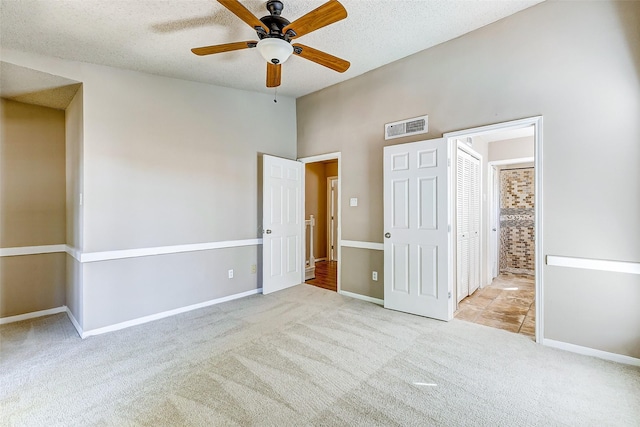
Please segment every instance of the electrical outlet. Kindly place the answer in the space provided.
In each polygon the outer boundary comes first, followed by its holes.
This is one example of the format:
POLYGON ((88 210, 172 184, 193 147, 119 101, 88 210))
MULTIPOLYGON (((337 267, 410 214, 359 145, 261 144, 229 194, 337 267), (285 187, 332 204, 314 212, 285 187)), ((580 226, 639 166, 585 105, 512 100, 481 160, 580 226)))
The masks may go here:
POLYGON ((228 278, 231 279, 234 277, 234 271, 235 270, 231 269, 229 270, 228 271, 228 278))
POLYGON ((373 281, 377 281, 378 279, 378 275, 377 271, 373 271, 372 274, 372 279, 373 281))
POLYGON ((252 264, 251 267, 251 273, 253 274, 257 273, 257 268, 256 264, 252 264))

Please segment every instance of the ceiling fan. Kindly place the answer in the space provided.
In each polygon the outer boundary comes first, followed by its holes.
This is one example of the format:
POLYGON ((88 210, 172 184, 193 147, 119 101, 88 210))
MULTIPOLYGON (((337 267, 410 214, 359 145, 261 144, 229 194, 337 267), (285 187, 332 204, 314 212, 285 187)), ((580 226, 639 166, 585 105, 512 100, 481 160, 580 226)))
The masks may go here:
POLYGON ((281 83, 281 65, 293 54, 342 73, 346 71, 350 65, 348 61, 298 43, 291 44, 291 40, 302 36, 323 27, 334 23, 347 17, 347 13, 343 5, 336 0, 330 0, 314 10, 291 22, 281 16, 284 5, 280 0, 270 0, 266 2, 266 7, 270 14, 259 19, 237 0, 217 0, 224 6, 255 30, 260 41, 245 41, 194 48, 190 50, 195 54, 201 56, 256 47, 267 62, 266 87, 278 87, 281 83))

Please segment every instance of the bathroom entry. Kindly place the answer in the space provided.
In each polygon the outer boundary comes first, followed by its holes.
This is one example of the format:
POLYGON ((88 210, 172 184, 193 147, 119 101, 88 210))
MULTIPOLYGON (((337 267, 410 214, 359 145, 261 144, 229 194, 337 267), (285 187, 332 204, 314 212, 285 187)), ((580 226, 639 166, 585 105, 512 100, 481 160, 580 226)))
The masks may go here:
POLYGON ((474 291, 470 285, 468 296, 459 294, 459 302, 455 317, 461 319, 522 334, 535 339, 536 313, 535 247, 535 224, 536 172, 534 167, 535 145, 534 125, 512 130, 502 130, 468 138, 464 142, 481 154, 482 181, 480 185, 482 210, 481 219, 482 240, 480 253, 481 265, 481 288, 474 291))
POLYGON ((306 269, 305 282, 309 284, 337 292, 338 250, 338 229, 339 217, 338 213, 339 183, 338 160, 333 159, 307 163, 305 163, 305 221, 307 225, 305 231, 306 269))

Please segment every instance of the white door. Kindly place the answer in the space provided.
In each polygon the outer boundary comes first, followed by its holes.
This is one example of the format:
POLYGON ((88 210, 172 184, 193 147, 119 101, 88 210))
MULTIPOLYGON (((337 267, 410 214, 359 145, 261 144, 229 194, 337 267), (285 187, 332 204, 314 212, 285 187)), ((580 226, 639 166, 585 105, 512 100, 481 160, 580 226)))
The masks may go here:
POLYGON ((453 315, 449 278, 448 155, 446 138, 384 147, 384 227, 385 231, 384 248, 384 306, 387 308, 443 320, 450 320, 453 315))
POLYGON ((457 150, 456 163, 456 212, 457 216, 456 220, 457 230, 457 272, 456 279, 457 301, 459 302, 469 295, 469 280, 470 254, 469 235, 470 221, 468 208, 469 204, 469 195, 468 168, 469 164, 465 153, 459 149, 457 150))
POLYGON ((457 276, 456 285, 458 302, 474 292, 480 285, 480 222, 481 217, 480 188, 481 177, 480 160, 458 147, 457 154, 456 186, 457 262, 457 276))
POLYGON ((304 281, 302 267, 302 176, 303 166, 301 162, 264 155, 263 160, 263 295, 300 284, 304 281))
POLYGON ((481 197, 480 190, 481 177, 480 160, 470 155, 470 186, 469 190, 470 196, 469 201, 470 231, 470 261, 469 284, 469 295, 479 288, 480 284, 481 259, 480 246, 481 207, 480 198, 481 197))

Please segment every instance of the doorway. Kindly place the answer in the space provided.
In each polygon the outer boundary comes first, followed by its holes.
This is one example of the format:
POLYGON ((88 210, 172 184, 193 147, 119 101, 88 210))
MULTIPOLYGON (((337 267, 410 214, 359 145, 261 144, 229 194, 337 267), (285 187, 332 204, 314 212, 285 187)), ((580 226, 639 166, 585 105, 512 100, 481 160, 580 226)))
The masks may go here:
POLYGON ((522 334, 536 339, 536 231, 536 210, 535 201, 541 199, 536 182, 536 139, 534 124, 524 127, 501 129, 466 138, 466 142, 483 155, 481 176, 485 177, 486 185, 482 184, 483 224, 482 229, 485 240, 481 246, 481 254, 477 264, 484 271, 481 287, 458 301, 455 317, 461 319, 522 334))
POLYGON ((304 217, 306 226, 304 235, 305 263, 305 283, 335 292, 339 291, 339 270, 340 248, 339 244, 340 226, 340 174, 339 153, 300 159, 304 164, 305 174, 304 207, 304 217))

